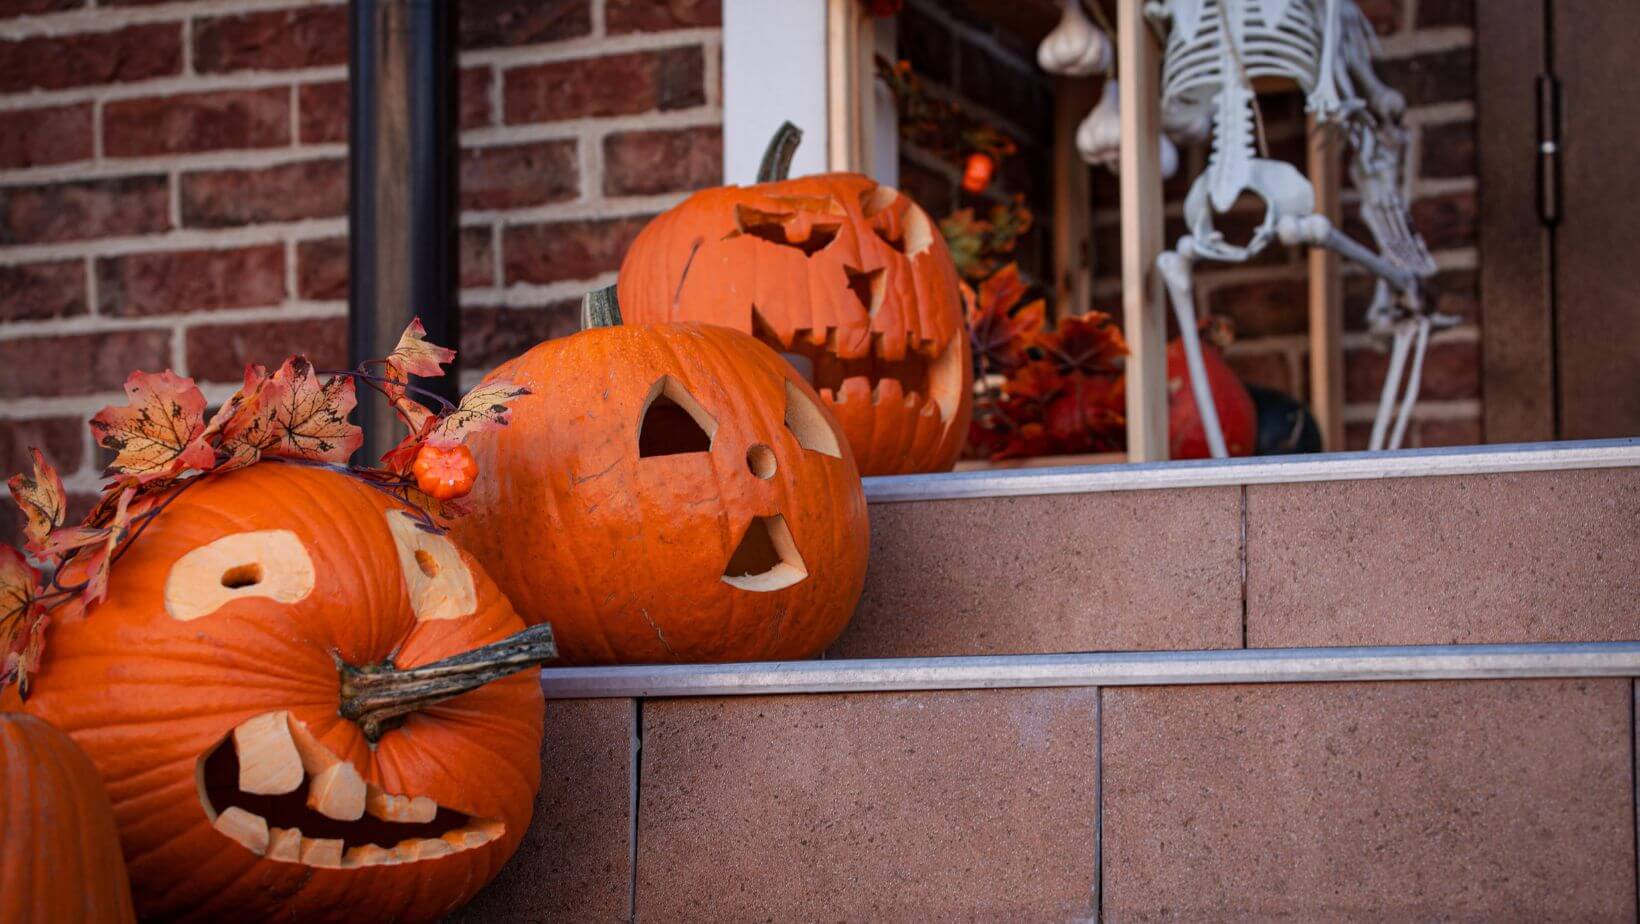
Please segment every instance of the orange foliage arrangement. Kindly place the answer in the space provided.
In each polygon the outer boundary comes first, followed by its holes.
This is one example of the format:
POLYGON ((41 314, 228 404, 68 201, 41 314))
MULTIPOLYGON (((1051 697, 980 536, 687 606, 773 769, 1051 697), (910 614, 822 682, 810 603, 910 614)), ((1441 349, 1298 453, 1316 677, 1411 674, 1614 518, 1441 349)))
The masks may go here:
POLYGON ((979 379, 985 383, 984 394, 977 400, 968 443, 969 454, 995 460, 1036 456, 1115 451, 1125 445, 1125 394, 1119 361, 1127 352, 1125 341, 1109 315, 1099 312, 1061 319, 1054 329, 1047 328, 1045 303, 1039 298, 1021 305, 1029 291, 1015 264, 1009 263, 979 284, 977 290, 965 286, 970 333, 979 379))
POLYGON ((529 392, 504 380, 487 380, 456 403, 410 384, 410 376, 438 377, 456 353, 425 340, 423 325, 416 319, 387 359, 368 361, 355 370, 320 372, 303 356, 292 356, 271 374, 261 365, 247 365, 242 386, 207 420, 205 398, 192 379, 171 373, 134 372, 125 383, 127 405, 106 407, 90 421, 97 444, 116 453, 99 500, 79 525, 66 525, 67 503, 62 480, 37 449, 32 451, 33 471, 14 475, 7 484, 25 519, 25 552, 0 542, 0 689, 15 682, 24 697, 43 652, 45 632, 53 617, 80 616, 107 596, 110 568, 164 509, 201 480, 269 461, 319 466, 349 474, 391 496, 413 513, 426 531, 440 531, 435 517, 453 517, 465 512, 458 498, 472 486, 462 467, 428 460, 460 450, 467 436, 508 423, 507 403, 529 392), (358 381, 386 396, 410 433, 374 467, 348 467, 347 460, 363 444, 363 432, 347 419, 355 404, 358 381), (436 402, 436 412, 411 399, 412 394, 436 402))

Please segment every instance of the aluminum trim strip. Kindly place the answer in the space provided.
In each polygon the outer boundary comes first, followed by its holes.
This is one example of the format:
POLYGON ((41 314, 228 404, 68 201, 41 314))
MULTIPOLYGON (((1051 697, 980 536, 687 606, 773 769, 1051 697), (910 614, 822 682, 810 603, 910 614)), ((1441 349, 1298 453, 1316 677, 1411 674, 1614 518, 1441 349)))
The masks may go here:
POLYGON ((1640 438, 1421 449, 1383 452, 1100 465, 873 477, 863 479, 868 503, 885 503, 1096 492, 1457 475, 1468 475, 1574 469, 1640 467, 1640 438))
POLYGON ((1005 688, 1462 679, 1640 677, 1640 642, 1572 643, 1165 651, 742 663, 738 664, 544 668, 541 685, 548 698, 664 697, 1005 688))

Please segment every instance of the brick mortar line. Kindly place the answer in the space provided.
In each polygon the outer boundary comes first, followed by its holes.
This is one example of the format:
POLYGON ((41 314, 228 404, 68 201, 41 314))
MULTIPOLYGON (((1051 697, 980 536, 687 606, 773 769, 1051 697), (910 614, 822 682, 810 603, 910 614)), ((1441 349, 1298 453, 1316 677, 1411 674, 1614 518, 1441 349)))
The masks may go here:
POLYGON ((287 239, 302 241, 344 236, 347 231, 347 217, 304 219, 288 222, 272 222, 227 228, 177 228, 155 234, 93 238, 82 240, 0 247, 0 266, 86 257, 111 257, 182 250, 221 250, 280 243, 287 239))
MULTIPOLYGON (((1309 339, 1307 333, 1277 334, 1234 341, 1226 351, 1226 356, 1252 356, 1278 354, 1294 351, 1308 351, 1309 339)), ((1472 324, 1464 324, 1432 334, 1430 341, 1432 345, 1467 343, 1478 343, 1480 339, 1480 326, 1472 324)), ((1340 340, 1346 351, 1376 350, 1378 341, 1369 333, 1362 330, 1345 331, 1340 340)))
POLYGON ((458 292, 459 303, 462 308, 496 308, 523 309, 544 307, 553 303, 579 299, 589 291, 615 284, 617 277, 617 271, 609 271, 584 279, 555 281, 550 283, 520 283, 489 289, 479 288, 463 289, 458 292))
POLYGON ((720 106, 704 105, 681 110, 659 111, 608 117, 594 117, 546 122, 494 124, 461 132, 460 137, 463 150, 497 146, 506 144, 533 141, 567 140, 582 137, 589 131, 597 130, 606 134, 628 131, 662 130, 717 126, 723 124, 724 112, 720 106))
MULTIPOLYGON (((79 416, 87 419, 103 407, 111 404, 122 405, 129 400, 121 390, 111 390, 64 396, 30 396, 6 399, 0 406, 0 420, 35 420, 79 416)), ((217 405, 232 395, 240 383, 218 383, 198 382, 210 405, 217 405)))
POLYGON ((72 10, 23 16, 0 20, 0 40, 14 40, 41 37, 56 37, 113 32, 129 26, 173 22, 182 23, 194 18, 213 18, 219 16, 344 5, 347 0, 200 0, 200 2, 182 2, 130 8, 84 7, 72 10))
MULTIPOLYGON (((1448 422, 1480 419, 1482 406, 1480 399, 1455 399, 1451 400, 1420 400, 1414 408, 1411 419, 1416 422, 1448 422)), ((1343 417, 1346 423, 1368 423, 1374 420, 1377 410, 1376 402, 1345 404, 1343 417)))
POLYGON ((1461 26, 1449 26, 1420 29, 1382 37, 1380 41, 1382 52, 1375 57, 1374 61, 1387 61, 1400 60, 1426 54, 1474 47, 1474 32, 1472 28, 1461 26))
POLYGON ((671 208, 692 193, 692 190, 648 196, 595 197, 516 209, 476 210, 461 213, 460 222, 462 227, 484 226, 497 221, 509 226, 555 223, 565 221, 630 218, 647 216, 671 208))
POLYGON ((224 170, 263 169, 313 161, 341 160, 347 156, 347 145, 343 143, 315 143, 261 148, 245 148, 123 158, 109 158, 0 171, 0 187, 30 186, 110 179, 166 173, 174 174, 224 170))
MULTIPOLYGON (((310 161, 346 158, 348 148, 345 142, 300 142, 297 138, 298 110, 292 86, 292 142, 283 145, 258 148, 239 148, 134 157, 109 157, 102 153, 101 118, 94 122, 94 159, 40 166, 0 170, 0 187, 64 183, 171 172, 200 172, 210 170, 263 169, 310 161)), ((480 150, 541 141, 572 140, 596 134, 599 140, 612 134, 714 127, 723 125, 723 111, 718 108, 706 106, 672 112, 653 112, 620 117, 579 119, 559 122, 493 125, 460 133, 461 150, 480 150)))
POLYGON ((586 35, 551 43, 501 48, 466 50, 458 54, 458 66, 489 65, 505 72, 515 68, 540 64, 557 63, 636 52, 659 51, 702 46, 707 41, 721 36, 721 30, 717 26, 646 33, 640 32, 614 36, 586 35))
POLYGON ((172 97, 209 92, 264 89, 296 83, 327 83, 347 79, 346 65, 326 65, 316 67, 281 70, 245 70, 222 73, 170 75, 148 79, 57 89, 36 88, 0 95, 0 111, 13 111, 99 101, 107 102, 150 97, 172 97))
POLYGON ((323 300, 289 299, 275 304, 190 311, 132 317, 96 315, 80 315, 64 318, 12 321, 0 326, 0 342, 33 339, 143 331, 185 331, 198 327, 292 320, 311 320, 346 316, 347 300, 323 300))

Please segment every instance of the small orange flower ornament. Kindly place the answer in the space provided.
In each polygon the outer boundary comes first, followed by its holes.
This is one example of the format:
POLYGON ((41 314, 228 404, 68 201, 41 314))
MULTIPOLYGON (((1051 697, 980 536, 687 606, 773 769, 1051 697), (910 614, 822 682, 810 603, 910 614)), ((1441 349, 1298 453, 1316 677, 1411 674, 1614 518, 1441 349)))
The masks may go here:
POLYGON ((463 444, 445 447, 424 444, 417 453, 412 469, 419 490, 439 500, 446 501, 466 496, 472 489, 478 473, 478 466, 470 450, 463 444))

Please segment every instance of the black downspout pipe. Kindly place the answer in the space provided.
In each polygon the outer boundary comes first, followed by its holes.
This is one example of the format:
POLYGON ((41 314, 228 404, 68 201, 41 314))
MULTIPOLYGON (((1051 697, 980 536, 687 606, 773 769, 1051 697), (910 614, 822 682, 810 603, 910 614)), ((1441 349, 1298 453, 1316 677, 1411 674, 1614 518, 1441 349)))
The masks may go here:
MULTIPOLYGON (((351 0, 349 78, 349 363, 388 356, 413 316, 421 318, 431 342, 459 349, 457 286, 457 202, 456 69, 454 57, 455 3, 444 0, 351 0)), ((360 388, 357 418, 367 437, 357 461, 371 465, 401 438, 389 407, 372 390, 360 388)), ((457 370, 451 369, 446 377, 418 383, 451 399, 457 392, 457 370)))

